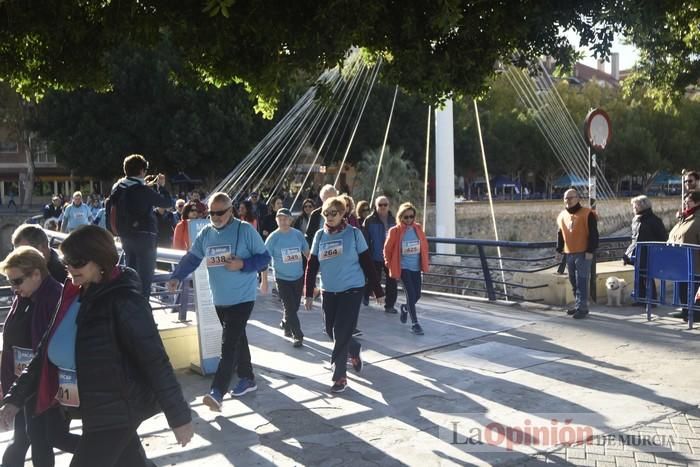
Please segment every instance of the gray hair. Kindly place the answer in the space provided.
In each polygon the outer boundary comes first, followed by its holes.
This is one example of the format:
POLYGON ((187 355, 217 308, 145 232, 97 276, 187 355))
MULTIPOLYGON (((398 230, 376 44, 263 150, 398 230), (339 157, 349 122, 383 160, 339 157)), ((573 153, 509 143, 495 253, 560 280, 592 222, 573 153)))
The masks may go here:
POLYGON ((633 207, 637 206, 639 211, 643 211, 651 208, 652 206, 651 200, 645 195, 640 195, 631 199, 631 203, 633 207))
POLYGON ((230 197, 227 193, 223 192, 217 192, 212 194, 209 198, 208 202, 208 206, 210 209, 213 204, 217 202, 223 203, 227 205, 227 207, 231 207, 232 201, 230 197))
POLYGON ((334 197, 338 195, 338 193, 334 185, 328 184, 326 184, 320 189, 319 196, 324 203, 328 198, 334 197))

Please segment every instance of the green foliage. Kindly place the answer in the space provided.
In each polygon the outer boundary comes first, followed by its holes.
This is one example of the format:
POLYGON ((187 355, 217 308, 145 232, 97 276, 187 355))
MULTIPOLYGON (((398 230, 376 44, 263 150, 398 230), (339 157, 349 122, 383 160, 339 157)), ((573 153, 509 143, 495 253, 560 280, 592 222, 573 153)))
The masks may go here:
POLYGON ((360 183, 356 182, 353 188, 353 196, 356 201, 363 200, 371 200, 382 194, 390 197, 396 207, 403 202, 411 202, 415 205, 422 205, 423 196, 422 192, 423 182, 413 164, 403 157, 404 153, 403 149, 393 150, 388 145, 385 149, 381 165, 381 169, 376 192, 372 193, 373 186, 380 160, 381 148, 366 151, 357 165, 357 179, 360 183))
MULTIPOLYGON (((0 17, 5 18, 0 33, 0 76, 25 95, 42 96, 49 90, 110 89, 114 83, 106 56, 126 40, 147 48, 157 46, 165 34, 172 42, 183 65, 181 73, 189 79, 220 85, 244 83, 262 108, 270 111, 290 70, 302 69, 312 74, 341 62, 350 46, 362 47, 370 58, 382 57, 388 62, 384 70, 386 82, 396 84, 427 102, 439 103, 452 94, 473 96, 482 94, 498 60, 513 58, 517 61, 542 54, 555 56, 564 66, 571 62, 573 50, 562 32, 571 28, 602 54, 607 54, 615 32, 652 29, 668 24, 679 31, 692 20, 677 3, 669 0, 654 2, 652 23, 639 5, 650 3, 636 0, 499 0, 476 2, 469 0, 378 2, 348 0, 340 2, 255 0, 244 2, 229 0, 199 0, 126 2, 78 0, 47 0, 40 2, 0 1, 0 17)), ((696 41, 690 40, 683 50, 690 49, 696 41)))
POLYGON ((120 176, 121 159, 129 153, 143 153, 151 162, 152 170, 172 174, 183 171, 191 175, 204 176, 215 173, 220 178, 231 170, 263 135, 269 124, 254 115, 250 105, 249 96, 240 85, 221 86, 205 85, 193 88, 186 79, 183 83, 175 82, 174 77, 183 75, 183 66, 168 43, 164 42, 152 50, 125 45, 110 53, 108 70, 112 87, 108 92, 81 90, 69 92, 50 91, 40 105, 34 125, 41 135, 48 140, 59 161, 79 174, 111 179, 120 176))

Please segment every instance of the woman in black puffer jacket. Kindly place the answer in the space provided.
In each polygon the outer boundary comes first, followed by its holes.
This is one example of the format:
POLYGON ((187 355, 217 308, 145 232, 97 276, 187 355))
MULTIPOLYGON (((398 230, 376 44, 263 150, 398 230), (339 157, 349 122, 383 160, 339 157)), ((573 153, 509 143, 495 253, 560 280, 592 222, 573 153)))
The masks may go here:
POLYGON ((118 256, 112 235, 98 226, 83 226, 71 233, 60 247, 71 278, 66 284, 55 316, 34 358, 4 398, 0 416, 3 423, 13 419, 17 410, 32 394, 36 393, 36 414, 60 404, 71 417, 82 419, 83 435, 70 466, 138 467, 148 465, 136 430, 142 421, 163 410, 178 441, 184 446, 192 437, 191 415, 157 330, 148 301, 142 296, 140 280, 132 269, 116 267, 118 256))

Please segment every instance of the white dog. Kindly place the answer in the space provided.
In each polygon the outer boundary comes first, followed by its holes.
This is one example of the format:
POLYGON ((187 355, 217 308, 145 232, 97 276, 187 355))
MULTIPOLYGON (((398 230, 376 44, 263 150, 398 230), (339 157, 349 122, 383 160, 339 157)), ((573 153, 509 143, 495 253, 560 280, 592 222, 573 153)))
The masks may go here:
POLYGON ((623 297, 623 293, 626 286, 627 285, 625 280, 614 276, 611 276, 607 278, 605 285, 607 290, 607 306, 621 306, 623 297))

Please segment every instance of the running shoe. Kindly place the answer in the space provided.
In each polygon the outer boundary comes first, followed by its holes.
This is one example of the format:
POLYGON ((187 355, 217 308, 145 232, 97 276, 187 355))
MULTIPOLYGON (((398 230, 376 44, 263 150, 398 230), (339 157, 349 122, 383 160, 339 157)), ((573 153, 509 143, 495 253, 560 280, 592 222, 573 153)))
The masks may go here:
POLYGON ((396 314, 397 312, 397 310, 393 307, 385 307, 384 311, 389 314, 396 314))
POLYGON ((404 324, 407 322, 407 317, 408 313, 407 310, 407 306, 406 304, 402 304, 400 308, 401 308, 400 317, 400 322, 404 324))
POLYGON ((331 387, 331 392, 334 393, 341 393, 345 391, 347 384, 347 379, 345 378, 340 378, 339 380, 335 381, 333 385, 331 387))
POLYGON ((423 329, 422 328, 419 323, 414 323, 411 328, 411 332, 414 334, 419 335, 423 335, 424 333, 423 329))
POLYGON ((257 390, 257 386, 254 380, 247 378, 241 378, 235 388, 231 392, 232 397, 240 397, 250 392, 257 390))
POLYGON ((223 400, 223 396, 221 392, 217 389, 211 389, 209 393, 203 396, 203 404, 210 408, 212 410, 217 412, 221 412, 221 408, 223 400))
POLYGON ((288 337, 292 337, 292 332, 288 327, 284 321, 281 321, 279 327, 281 328, 280 329, 284 330, 284 336, 290 338, 288 337))
POLYGON ((301 337, 297 338, 294 338, 293 343, 293 347, 297 348, 303 346, 303 338, 301 337))
POLYGON ((362 370, 363 365, 363 361, 359 352, 358 355, 350 357, 350 361, 354 370, 358 373, 362 370))

